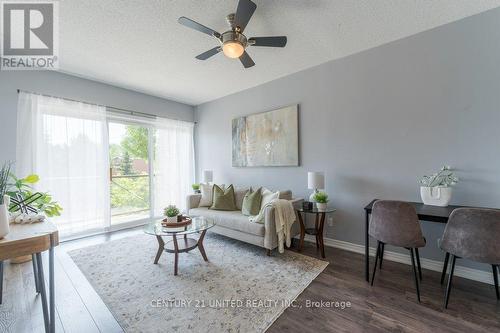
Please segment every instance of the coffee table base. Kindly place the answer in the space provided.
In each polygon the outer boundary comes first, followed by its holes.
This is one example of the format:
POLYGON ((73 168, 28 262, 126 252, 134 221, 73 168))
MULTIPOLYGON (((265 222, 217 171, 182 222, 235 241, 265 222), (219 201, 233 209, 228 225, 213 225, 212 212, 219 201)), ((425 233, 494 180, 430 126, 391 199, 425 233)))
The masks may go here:
POLYGON ((188 252, 198 247, 204 260, 208 261, 203 245, 203 241, 206 231, 205 229, 201 234, 198 240, 192 238, 182 237, 179 241, 174 233, 172 236, 172 241, 165 243, 161 236, 156 236, 159 246, 156 257, 155 256, 154 264, 157 264, 163 252, 174 253, 175 257, 174 264, 174 275, 178 275, 178 254, 188 252))
POLYGON ((164 247, 164 251, 170 253, 177 253, 175 252, 181 253, 188 252, 192 250, 197 247, 198 247, 198 240, 191 238, 187 238, 183 239, 177 240, 177 248, 176 250, 175 243, 173 240, 166 243, 165 243, 164 247))

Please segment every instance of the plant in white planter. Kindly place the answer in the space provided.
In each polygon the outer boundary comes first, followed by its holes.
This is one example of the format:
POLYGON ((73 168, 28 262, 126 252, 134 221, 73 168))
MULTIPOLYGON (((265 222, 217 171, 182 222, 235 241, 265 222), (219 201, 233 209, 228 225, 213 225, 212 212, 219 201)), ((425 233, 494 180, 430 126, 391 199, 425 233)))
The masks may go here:
POLYGON ((328 198, 328 194, 327 194, 324 192, 319 191, 314 194, 313 198, 316 204, 316 206, 319 211, 323 211, 327 209, 328 198))
POLYGON ((428 176, 423 176, 420 182, 421 185, 420 192, 423 203, 427 205, 440 206, 446 207, 451 200, 452 192, 452 186, 458 183, 459 179, 453 174, 451 166, 443 166, 439 172, 428 176))
POLYGON ((168 223, 173 223, 177 222, 177 218, 180 212, 178 208, 174 205, 168 205, 164 210, 164 215, 166 216, 167 222, 168 223))
POLYGON ((201 193, 200 188, 201 187, 200 184, 196 183, 194 184, 192 184, 192 188, 195 194, 201 193))

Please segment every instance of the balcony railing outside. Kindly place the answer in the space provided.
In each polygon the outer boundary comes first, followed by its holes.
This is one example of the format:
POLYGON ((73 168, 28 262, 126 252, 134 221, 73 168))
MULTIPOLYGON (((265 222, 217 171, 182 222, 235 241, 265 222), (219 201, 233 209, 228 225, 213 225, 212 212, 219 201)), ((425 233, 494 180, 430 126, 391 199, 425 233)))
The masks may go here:
POLYGON ((111 201, 111 211, 112 223, 116 223, 127 222, 136 219, 144 218, 149 216, 150 204, 149 174, 114 175, 110 169, 111 201))

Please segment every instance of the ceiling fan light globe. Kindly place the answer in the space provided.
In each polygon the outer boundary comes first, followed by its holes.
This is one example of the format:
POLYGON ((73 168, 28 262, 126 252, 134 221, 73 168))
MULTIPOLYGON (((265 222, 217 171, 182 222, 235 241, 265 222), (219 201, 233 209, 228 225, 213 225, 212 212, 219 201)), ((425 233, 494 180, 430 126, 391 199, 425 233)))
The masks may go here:
POLYGON ((245 50, 244 46, 240 43, 236 41, 231 41, 223 44, 223 51, 224 55, 230 58, 238 58, 243 54, 245 50))

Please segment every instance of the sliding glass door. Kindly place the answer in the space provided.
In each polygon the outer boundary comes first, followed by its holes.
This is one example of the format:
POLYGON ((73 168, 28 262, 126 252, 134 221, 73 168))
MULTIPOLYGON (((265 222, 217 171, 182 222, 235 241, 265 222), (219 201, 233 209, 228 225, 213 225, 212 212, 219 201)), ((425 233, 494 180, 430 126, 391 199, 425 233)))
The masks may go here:
POLYGON ((153 130, 150 126, 138 123, 109 121, 109 155, 110 203, 111 227, 119 225, 129 224, 142 221, 152 216, 152 166, 151 159, 153 147, 151 143, 153 135, 153 130))
POLYGON ((154 216, 161 216, 165 206, 176 205, 182 211, 185 207, 185 199, 194 180, 193 123, 125 111, 103 106, 43 95, 19 92, 17 119, 18 124, 17 141, 16 175, 21 178, 36 173, 41 180, 33 186, 35 191, 48 192, 53 200, 62 207, 61 215, 49 217, 58 227, 61 238, 67 239, 144 223, 154 216))

